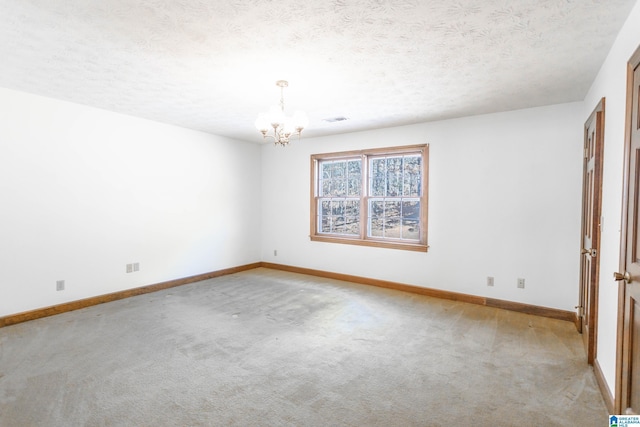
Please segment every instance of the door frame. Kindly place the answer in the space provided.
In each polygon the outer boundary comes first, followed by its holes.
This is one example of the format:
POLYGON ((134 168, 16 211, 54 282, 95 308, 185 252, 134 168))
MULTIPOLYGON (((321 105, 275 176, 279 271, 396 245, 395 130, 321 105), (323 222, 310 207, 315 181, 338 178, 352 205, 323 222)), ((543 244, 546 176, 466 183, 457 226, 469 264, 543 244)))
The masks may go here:
POLYGON ((604 142, 605 105, 606 101, 603 96, 598 103, 584 125, 583 184, 581 240, 580 282, 579 319, 579 331, 584 334, 583 324, 586 313, 588 317, 587 322, 589 326, 586 341, 587 360, 589 365, 593 365, 597 351, 597 331, 600 258, 601 217, 602 211, 602 193, 604 142), (587 156, 589 140, 589 126, 595 122, 596 130, 594 145, 593 190, 593 198, 589 198, 589 182, 587 174, 588 160, 587 156), (584 285, 584 270, 585 256, 590 256, 592 265, 589 284, 584 285), (590 227, 592 244, 588 254, 584 254, 585 227, 590 227), (593 207, 591 218, 591 224, 587 224, 588 218, 586 206, 589 202, 593 207), (585 286, 591 288, 586 292, 585 286), (584 300, 588 295, 589 301, 584 300))
MULTIPOLYGON (((623 182, 621 228, 620 245, 619 272, 627 272, 626 260, 628 221, 629 186, 630 173, 631 145, 633 119, 632 115, 633 111, 634 69, 640 65, 640 47, 639 45, 627 63, 626 107, 625 120, 625 132, 623 174, 623 182)), ((616 377, 614 406, 617 414, 622 414, 623 409, 623 385, 631 373, 623 369, 626 355, 628 359, 628 353, 625 344, 624 334, 626 329, 625 318, 626 282, 621 281, 618 285, 618 308, 617 331, 616 360, 616 377)))

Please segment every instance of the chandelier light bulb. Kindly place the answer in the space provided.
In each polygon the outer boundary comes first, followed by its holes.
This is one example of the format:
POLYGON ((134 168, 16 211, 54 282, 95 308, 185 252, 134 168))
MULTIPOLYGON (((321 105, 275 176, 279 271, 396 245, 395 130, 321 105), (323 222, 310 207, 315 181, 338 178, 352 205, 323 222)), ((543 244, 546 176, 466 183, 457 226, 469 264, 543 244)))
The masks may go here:
POLYGON ((283 122, 282 125, 282 130, 287 136, 293 134, 296 129, 294 125, 293 118, 289 117, 285 117, 283 122))
POLYGON ((268 117, 270 118, 270 122, 273 127, 277 127, 277 126, 282 124, 285 120, 285 116, 284 112, 281 107, 277 105, 272 105, 269 110, 268 117))
POLYGON ((299 110, 298 110, 294 113, 293 118, 293 122, 296 129, 300 129, 300 131, 306 127, 308 126, 308 122, 309 122, 307 115, 303 112, 299 110))
POLYGON ((255 125, 256 129, 264 134, 269 130, 271 125, 269 119, 266 114, 262 113, 260 113, 257 118, 255 122, 255 125))

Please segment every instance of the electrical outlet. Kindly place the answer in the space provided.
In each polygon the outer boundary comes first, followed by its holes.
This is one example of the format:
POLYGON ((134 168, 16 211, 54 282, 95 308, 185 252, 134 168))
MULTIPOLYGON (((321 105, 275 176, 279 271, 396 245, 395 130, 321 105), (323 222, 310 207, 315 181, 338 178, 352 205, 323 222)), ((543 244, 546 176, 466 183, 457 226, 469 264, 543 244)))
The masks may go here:
POLYGON ((132 273, 133 271, 133 264, 126 264, 126 273, 132 273))
POLYGON ((277 256, 277 250, 274 249, 273 254, 275 256, 277 256))
POLYGON ((63 291, 65 288, 65 281, 63 280, 57 280, 56 283, 56 290, 59 291, 63 291))
POLYGON ((140 264, 138 263, 133 263, 133 271, 136 272, 140 270, 140 264))
POLYGON ((517 285, 518 288, 524 289, 525 287, 525 279, 523 278, 518 278, 517 285))
POLYGON ((490 276, 488 276, 487 279, 487 286, 494 286, 494 277, 490 276))

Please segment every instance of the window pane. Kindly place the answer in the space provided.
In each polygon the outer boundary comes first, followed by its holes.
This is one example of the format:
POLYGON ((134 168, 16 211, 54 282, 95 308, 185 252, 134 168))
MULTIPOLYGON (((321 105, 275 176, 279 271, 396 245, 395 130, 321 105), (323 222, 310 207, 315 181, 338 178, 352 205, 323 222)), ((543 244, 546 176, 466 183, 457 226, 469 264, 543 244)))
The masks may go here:
POLYGON ((341 161, 339 162, 335 162, 333 163, 332 174, 332 178, 345 178, 346 176, 346 163, 345 161, 341 161))
POLYGON ((402 219, 413 219, 418 220, 420 212, 420 201, 402 201, 402 219))
POLYGON ((331 215, 331 202, 327 200, 322 200, 320 203, 321 206, 320 213, 321 216, 327 216, 331 215))
POLYGON ((385 211, 384 214, 385 218, 389 218, 400 219, 401 215, 401 203, 398 201, 387 201, 385 202, 384 203, 384 207, 385 211))
POLYGON ((376 200, 371 200, 370 203, 369 212, 369 216, 372 217, 382 217, 384 214, 384 201, 376 200))
POLYGON ((360 218, 358 217, 346 216, 345 219, 345 234, 358 235, 360 234, 360 218))
POLYGON ((398 219, 385 219, 384 224, 384 237, 391 238, 395 238, 399 239, 401 237, 400 222, 398 219))
POLYGON ((331 200, 321 200, 318 204, 319 215, 318 216, 318 231, 321 233, 331 233, 331 200))
POLYGON ((395 158, 387 158, 387 189, 386 196, 397 196, 401 195, 402 177, 402 158, 399 157, 395 158))
POLYGON ((419 240, 420 237, 419 222, 418 220, 406 220, 406 219, 402 221, 402 238, 404 239, 419 240))
POLYGON ((384 223, 382 218, 378 217, 371 217, 369 221, 369 228, 368 235, 371 237, 384 237, 384 223))
POLYGON ((368 226, 367 235, 373 237, 383 237, 384 223, 384 201, 378 200, 369 200, 368 217, 368 226))
POLYGON ((326 179, 324 180, 323 180, 321 185, 319 197, 326 197, 331 195, 331 188, 332 188, 330 179, 326 179))
POLYGON ((361 194, 361 181, 360 177, 354 178, 350 177, 348 183, 347 196, 351 197, 356 196, 360 196, 361 194))
POLYGON ((329 216, 322 216, 321 219, 319 226, 320 224, 320 232, 323 233, 330 233, 331 231, 331 217, 329 216))
POLYGON ((385 180, 384 176, 382 177, 375 177, 371 179, 371 195, 376 197, 385 195, 385 180))
POLYGON ((347 215, 351 217, 359 217, 360 213, 360 201, 358 200, 347 200, 345 204, 345 215, 347 215))
POLYGON ((421 157, 417 156, 404 156, 403 196, 416 197, 420 197, 421 169, 421 157))
POLYGON ((332 191, 331 195, 334 197, 342 197, 346 196, 346 180, 344 179, 334 179, 332 185, 332 191))
POLYGON ((360 199, 354 200, 346 200, 345 205, 345 233, 355 235, 360 235, 360 199))
POLYGON ((333 216, 334 222, 334 230, 333 230, 335 233, 344 234, 346 230, 344 217, 340 216, 335 216, 334 218, 333 216))
POLYGON ((371 163, 370 172, 373 177, 378 176, 383 176, 386 172, 386 167, 385 158, 373 158, 372 160, 371 158, 371 163))
POLYGON ((420 214, 420 204, 419 200, 406 200, 402 202, 402 221, 401 238, 411 240, 419 240, 420 236, 419 224, 420 214))
POLYGON ((321 162, 320 164, 322 172, 321 177, 322 175, 322 179, 327 179, 331 178, 331 174, 332 164, 331 162, 321 162))
POLYGON ((352 160, 348 162, 348 172, 350 177, 360 177, 362 168, 360 159, 357 160, 352 160))
POLYGON ((386 174, 385 158, 373 158, 370 163, 370 196, 385 196, 386 174))
POLYGON ((331 205, 331 214, 334 216, 343 215, 344 211, 345 201, 332 200, 331 205))

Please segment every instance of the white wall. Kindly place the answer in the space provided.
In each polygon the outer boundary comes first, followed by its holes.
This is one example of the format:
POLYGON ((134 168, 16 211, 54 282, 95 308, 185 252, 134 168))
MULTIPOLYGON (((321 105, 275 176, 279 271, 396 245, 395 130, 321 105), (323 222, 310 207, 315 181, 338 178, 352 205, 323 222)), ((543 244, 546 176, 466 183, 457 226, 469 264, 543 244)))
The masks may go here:
POLYGON ((612 273, 618 271, 620 238, 623 168, 627 62, 640 43, 640 2, 637 2, 617 38, 606 60, 585 99, 583 115, 585 120, 595 107, 600 98, 606 97, 605 124, 605 146, 603 180, 603 195, 602 232, 600 266, 600 279, 597 358, 611 391, 615 389, 615 369, 618 285, 612 280, 612 273))
POLYGON ((573 311, 578 299, 583 109, 582 102, 560 105, 321 138, 303 138, 284 149, 268 145, 263 147, 262 160, 263 180, 262 259, 265 261, 368 277, 573 311), (310 154, 421 143, 430 143, 429 222, 428 226, 430 251, 426 253, 316 242, 309 241, 310 154), (526 289, 517 289, 518 277, 526 278, 526 289), (495 287, 486 286, 486 276, 495 276, 495 287))
POLYGON ((0 88, 0 315, 6 315, 83 298, 260 261, 260 146, 78 105, 0 88), (125 274, 125 264, 140 262, 141 272, 125 274), (56 280, 66 280, 66 291, 56 292, 56 280))

